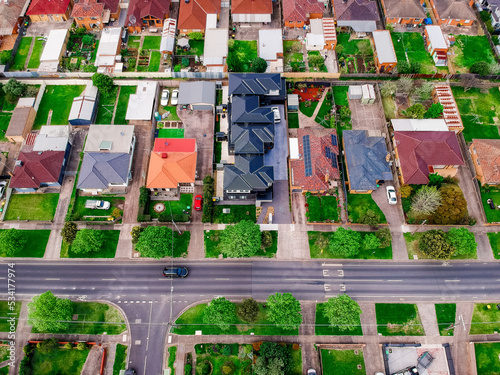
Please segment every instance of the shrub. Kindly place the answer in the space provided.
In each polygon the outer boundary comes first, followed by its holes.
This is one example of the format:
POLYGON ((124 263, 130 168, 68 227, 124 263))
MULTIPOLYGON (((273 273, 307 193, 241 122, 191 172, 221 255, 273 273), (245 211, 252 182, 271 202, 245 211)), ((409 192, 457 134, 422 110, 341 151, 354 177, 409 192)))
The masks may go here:
POLYGON ((390 246, 392 239, 392 237, 389 228, 381 228, 383 229, 379 229, 375 234, 376 236, 380 241, 380 248, 384 248, 390 246))
POLYGON ((270 231, 263 231, 262 234, 262 241, 261 239, 262 244, 262 248, 266 249, 272 245, 272 235, 270 231))
POLYGON ((78 350, 84 350, 88 348, 88 347, 87 343, 83 342, 78 342, 77 347, 78 350))
POLYGON ((452 224, 459 224, 463 220, 468 217, 467 203, 459 186, 457 185, 445 185, 440 188, 439 192, 441 195, 441 205, 436 210, 433 216, 434 223, 443 225, 452 224))
POLYGON ((67 342, 64 346, 65 349, 69 350, 73 349, 73 344, 71 342, 67 342))
POLYGON ((412 193, 413 189, 410 185, 404 184, 400 189, 400 193, 402 198, 406 198, 410 197, 411 193, 412 193))

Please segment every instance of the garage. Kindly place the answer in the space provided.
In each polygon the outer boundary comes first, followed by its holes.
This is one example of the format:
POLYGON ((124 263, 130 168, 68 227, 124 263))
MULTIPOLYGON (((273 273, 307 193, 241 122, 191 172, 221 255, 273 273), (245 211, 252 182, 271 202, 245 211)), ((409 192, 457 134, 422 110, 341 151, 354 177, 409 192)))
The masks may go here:
POLYGON ((180 83, 178 105, 194 110, 214 110, 216 98, 216 87, 215 82, 207 82, 202 81, 198 82, 184 82, 180 83))

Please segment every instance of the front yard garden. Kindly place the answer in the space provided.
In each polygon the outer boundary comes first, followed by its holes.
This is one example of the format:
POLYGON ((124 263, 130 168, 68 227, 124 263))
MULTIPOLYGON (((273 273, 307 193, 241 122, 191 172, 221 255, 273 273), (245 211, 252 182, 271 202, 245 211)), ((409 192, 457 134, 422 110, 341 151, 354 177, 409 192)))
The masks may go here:
POLYGON ((20 43, 14 59, 14 63, 11 65, 10 70, 15 71, 15 70, 19 71, 23 71, 26 63, 27 57, 29 53, 31 45, 33 38, 31 37, 23 37, 20 43))
POLYGON ((129 100, 130 94, 136 94, 137 86, 121 86, 118 98, 118 103, 115 114, 114 123, 115 124, 123 125, 128 123, 126 119, 125 120, 129 100))
POLYGON ((339 206, 338 199, 336 195, 324 195, 320 196, 316 195, 312 195, 308 192, 306 195, 306 217, 308 222, 335 222, 339 221, 340 208, 339 206))
POLYGON ((500 374, 500 342, 495 342, 493 343, 474 343, 475 351, 476 365, 477 371, 477 375, 496 375, 500 374))
POLYGON ((425 74, 432 74, 438 71, 431 56, 427 51, 425 47, 423 38, 421 33, 415 32, 406 32, 402 33, 394 32, 391 35, 398 62, 405 61, 409 63, 414 62, 418 62, 420 66, 418 73, 425 74))
POLYGON ((40 129, 42 125, 47 125, 47 122, 50 111, 51 117, 50 125, 67 125, 70 111, 74 98, 82 94, 86 86, 56 85, 47 85, 37 113, 33 127, 33 130, 40 129))
POLYGON ((491 303, 476 303, 474 306, 471 325, 469 335, 483 334, 493 334, 496 332, 500 332, 500 311, 497 307, 496 301, 491 303))
POLYGON ((496 259, 500 259, 500 232, 495 232, 497 233, 487 233, 492 250, 494 258, 496 259))
POLYGON ((32 193, 30 194, 12 194, 9 201, 5 218, 5 220, 21 220, 44 221, 48 221, 53 220, 59 199, 59 193, 32 193))
POLYGON ((228 224, 233 223, 237 223, 243 220, 248 220, 256 222, 256 207, 253 205, 214 205, 213 222, 215 224, 223 223, 228 224), (224 210, 229 210, 229 213, 224 213, 224 210))
MULTIPOLYGON (((10 332, 10 328, 11 326, 7 319, 11 317, 19 318, 20 310, 23 302, 17 301, 11 310, 11 306, 9 306, 8 301, 0 301, 0 332, 10 332)), ((17 328, 18 321, 16 318, 15 323, 15 327, 17 328)))
POLYGON ((161 222, 170 222, 173 220, 176 222, 188 222, 190 219, 193 203, 193 194, 180 194, 180 200, 168 200, 164 201, 160 200, 150 200, 149 207, 149 213, 152 219, 157 219, 161 222))
POLYGON ((102 230, 100 231, 103 235, 103 240, 101 249, 97 251, 83 252, 75 252, 71 245, 68 244, 63 241, 62 243, 60 257, 65 258, 114 258, 116 253, 120 232, 119 230, 102 230))
POLYGON ((350 222, 355 223, 362 223, 365 217, 369 211, 373 212, 378 219, 378 223, 387 223, 385 216, 381 210, 371 196, 371 194, 353 194, 347 193, 347 204, 348 218, 350 222))
POLYGON ((366 370, 363 353, 363 351, 360 347, 359 349, 348 350, 336 349, 321 349, 321 360, 323 372, 323 375, 342 375, 346 374, 353 375, 366 375, 366 370))
POLYGON ((0 257, 8 257, 39 258, 43 258, 50 234, 50 230, 14 230, 19 234, 19 238, 22 243, 22 246, 18 246, 17 237, 8 236, 5 232, 12 231, 12 229, 0 229, 0 235, 2 239, 2 249, 0 253, 0 257), (12 253, 13 248, 16 250, 12 253), (7 237, 4 237, 4 232, 7 237))
POLYGON ((453 336, 454 332, 455 319, 456 313, 456 303, 449 303, 447 304, 435 304, 435 308, 437 319, 438 326, 439 330, 441 336, 453 336), (453 328, 450 327, 453 325, 453 328))
POLYGON ((283 40, 284 58, 284 71, 301 72, 305 72, 305 68, 304 57, 302 51, 302 44, 300 41, 292 40, 283 40))
POLYGON ((336 49, 341 73, 375 73, 376 71, 373 55, 373 50, 369 39, 351 39, 351 34, 347 33, 339 33, 337 36, 338 43, 336 49))
MULTIPOLYGON (((206 258, 218 258, 223 252, 219 249, 219 245, 221 240, 220 235, 221 237, 222 230, 208 230, 204 232, 204 239, 206 258)), ((266 257, 270 258, 275 257, 277 250, 278 235, 278 231, 268 231, 272 237, 272 241, 270 245, 266 246, 262 245, 255 255, 257 257, 266 257)))
POLYGON ((32 369, 30 373, 40 375, 45 375, 62 374, 66 375, 75 374, 80 374, 91 349, 79 350, 75 348, 71 349, 66 349, 61 346, 51 350, 49 352, 43 351, 37 348, 36 345, 31 345, 33 352, 31 355, 31 360, 27 363, 31 364, 30 368, 32 369))
POLYGON ((500 210, 498 207, 500 204, 500 189, 491 186, 487 188, 483 187, 480 187, 481 199, 487 222, 490 223, 500 223, 500 210), (489 198, 492 200, 495 207, 495 209, 491 208, 488 202, 489 198))
POLYGON ((425 335, 423 327, 419 316, 418 309, 416 304, 395 304, 377 303, 375 306, 378 332, 384 336, 423 336, 425 335))
POLYGON ((362 328, 359 316, 358 315, 358 319, 357 326, 352 329, 342 330, 337 327, 332 326, 327 318, 324 314, 325 303, 316 303, 315 324, 315 335, 338 336, 363 336, 362 328))
POLYGON ((477 62, 483 61, 491 64, 495 62, 495 58, 487 37, 483 35, 479 36, 458 35, 455 36, 456 42, 450 49, 452 59, 452 63, 456 69, 456 73, 467 73, 472 65, 477 62))
POLYGON ((230 72, 251 72, 251 64, 252 60, 258 56, 257 51, 257 41, 253 40, 238 40, 230 39, 228 42, 228 53, 227 62, 228 68, 230 72))

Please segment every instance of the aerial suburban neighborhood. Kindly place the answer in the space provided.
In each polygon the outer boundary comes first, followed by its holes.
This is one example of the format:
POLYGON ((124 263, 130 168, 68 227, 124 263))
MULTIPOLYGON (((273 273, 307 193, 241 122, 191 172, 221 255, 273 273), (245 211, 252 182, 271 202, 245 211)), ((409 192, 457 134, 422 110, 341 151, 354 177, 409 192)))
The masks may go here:
POLYGON ((0 0, 0 283, 0 375, 499 375, 500 363, 500 0, 0 0))

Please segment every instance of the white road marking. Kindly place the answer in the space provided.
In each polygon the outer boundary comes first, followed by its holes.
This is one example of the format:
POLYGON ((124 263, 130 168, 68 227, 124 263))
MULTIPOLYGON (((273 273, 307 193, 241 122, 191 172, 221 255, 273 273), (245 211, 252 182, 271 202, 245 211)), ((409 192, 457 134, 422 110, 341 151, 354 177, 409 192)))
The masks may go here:
POLYGON ((336 264, 322 263, 322 266, 325 267, 342 267, 342 264, 336 264))
POLYGON ((58 281, 61 279, 59 278, 47 278, 44 280, 49 281, 58 281))
POLYGON ((103 278, 102 281, 116 281, 116 278, 103 278))
POLYGON ((329 270, 324 269, 322 272, 323 272, 323 276, 325 277, 329 277, 329 270))
POLYGON ((220 281, 231 280, 229 278, 216 278, 214 279, 220 281))
POLYGON ((387 282, 401 282, 404 280, 387 280, 387 282))
POLYGON ((460 282, 460 280, 456 279, 452 280, 443 280, 446 282, 460 282))

